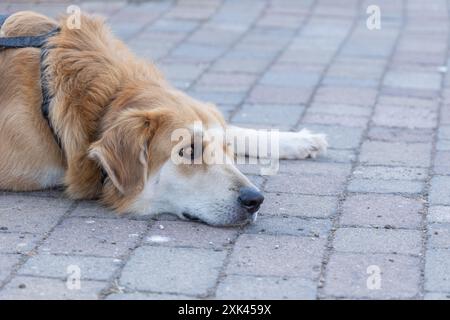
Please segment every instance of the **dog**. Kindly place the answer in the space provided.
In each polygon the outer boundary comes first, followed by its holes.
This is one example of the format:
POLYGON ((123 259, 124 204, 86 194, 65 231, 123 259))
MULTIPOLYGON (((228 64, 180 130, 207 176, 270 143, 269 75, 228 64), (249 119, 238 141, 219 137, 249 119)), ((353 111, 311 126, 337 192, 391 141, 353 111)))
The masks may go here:
MULTIPOLYGON (((34 36, 59 28, 47 41, 45 58, 41 58, 42 48, 0 49, 0 189, 12 191, 29 191, 64 186, 66 195, 72 199, 97 199, 104 205, 118 212, 151 215, 170 212, 183 220, 193 220, 216 226, 235 226, 254 221, 264 197, 259 189, 238 169, 233 160, 237 156, 259 156, 245 149, 236 151, 228 139, 222 144, 211 142, 212 133, 232 132, 232 136, 262 139, 260 131, 227 125, 222 115, 213 104, 199 101, 174 88, 167 82, 154 64, 138 58, 114 35, 101 17, 81 14, 80 28, 74 29, 66 25, 64 16, 58 22, 41 14, 25 11, 13 14, 6 20, 0 30, 1 37, 34 36), (224 155, 225 163, 207 163, 204 150, 209 149, 224 155), (47 120, 42 112, 44 84, 50 95, 47 120), (181 128, 189 135, 189 139, 173 140, 173 133, 181 128), (199 143, 192 143, 196 136, 201 138, 199 143), (174 155, 181 161, 174 161, 174 155)), ((327 143, 324 135, 303 130, 299 132, 279 132, 277 153, 280 159, 302 159, 319 155, 326 151, 327 143)))

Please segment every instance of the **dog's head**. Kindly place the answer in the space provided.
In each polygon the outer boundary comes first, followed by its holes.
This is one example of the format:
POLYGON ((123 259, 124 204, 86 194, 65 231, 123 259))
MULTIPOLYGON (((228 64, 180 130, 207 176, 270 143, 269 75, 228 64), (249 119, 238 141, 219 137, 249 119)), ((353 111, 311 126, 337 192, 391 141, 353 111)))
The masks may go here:
POLYGON ((219 142, 217 138, 225 129, 225 122, 215 107, 197 101, 181 93, 174 91, 158 95, 132 92, 117 99, 106 116, 100 139, 91 145, 90 154, 106 172, 108 177, 104 185, 103 196, 104 202, 121 212, 132 212, 144 214, 172 213, 183 219, 201 221, 211 225, 220 226, 242 225, 255 219, 259 208, 264 198, 259 191, 234 165, 233 156, 226 143, 219 142), (218 154, 223 161, 214 161, 218 154))

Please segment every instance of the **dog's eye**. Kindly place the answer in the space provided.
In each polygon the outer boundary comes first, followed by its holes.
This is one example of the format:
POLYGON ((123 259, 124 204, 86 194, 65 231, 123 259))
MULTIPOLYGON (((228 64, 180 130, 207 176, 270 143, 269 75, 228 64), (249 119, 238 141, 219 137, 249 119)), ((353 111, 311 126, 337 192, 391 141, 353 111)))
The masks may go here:
POLYGON ((195 159, 195 153, 194 144, 192 144, 188 147, 185 147, 181 149, 180 148, 179 155, 180 157, 184 157, 193 160, 195 159))

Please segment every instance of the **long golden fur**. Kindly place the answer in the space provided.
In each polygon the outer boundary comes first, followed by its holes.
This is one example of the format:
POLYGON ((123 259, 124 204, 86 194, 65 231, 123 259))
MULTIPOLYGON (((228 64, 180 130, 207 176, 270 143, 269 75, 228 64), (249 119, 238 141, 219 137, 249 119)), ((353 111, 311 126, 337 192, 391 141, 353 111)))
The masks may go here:
POLYGON ((171 87, 153 65, 134 56, 122 42, 113 37, 109 29, 101 18, 81 15, 81 28, 71 30, 66 25, 64 16, 59 23, 44 16, 31 12, 21 12, 11 16, 0 30, 5 36, 34 35, 47 32, 59 25, 62 30, 48 41, 51 49, 45 62, 48 66, 49 89, 54 97, 51 103, 51 120, 55 131, 61 139, 63 152, 59 149, 52 136, 47 123, 42 116, 40 108, 42 99, 39 76, 39 49, 31 48, 0 51, 0 72, 4 78, 0 85, 0 134, 2 141, 0 148, 0 189, 23 191, 43 188, 36 178, 36 172, 47 166, 63 168, 67 195, 73 199, 102 198, 104 203, 119 210, 126 208, 129 202, 144 186, 144 170, 149 173, 156 169, 170 156, 171 142, 167 140, 169 131, 197 120, 208 121, 210 117, 223 124, 222 116, 210 106, 202 104, 199 111, 199 103, 171 87), (108 181, 102 186, 98 161, 103 162, 110 177, 118 181, 108 181), (143 150, 152 161, 145 159, 144 163, 135 163, 143 150), (150 143, 156 134, 160 136, 157 143, 150 143), (130 110, 119 115, 125 108, 130 110))

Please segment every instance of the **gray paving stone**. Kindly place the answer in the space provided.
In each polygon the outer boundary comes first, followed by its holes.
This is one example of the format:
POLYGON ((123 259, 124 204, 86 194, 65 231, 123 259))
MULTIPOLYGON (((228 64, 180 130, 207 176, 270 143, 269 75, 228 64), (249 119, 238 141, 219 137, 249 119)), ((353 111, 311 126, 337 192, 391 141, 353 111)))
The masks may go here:
POLYGON ((94 281, 81 281, 80 289, 69 289, 66 285, 66 281, 57 279, 26 277, 22 276, 20 277, 16 277, 3 288, 0 292, 0 299, 3 300, 97 300, 99 294, 108 284, 104 282, 94 281))
POLYGON ((31 257, 17 272, 20 275, 36 276, 66 279, 70 274, 71 267, 78 267, 80 270, 80 279, 85 280, 108 280, 118 268, 120 265, 121 260, 117 259, 97 257, 71 256, 43 254, 39 254, 31 257))
MULTIPOLYGON (((325 297, 358 298, 386 299, 401 298, 412 298, 416 296, 420 293, 420 262, 419 258, 407 256, 387 254, 366 254, 344 253, 333 253, 329 262, 327 268, 324 290, 325 297), (372 269, 367 269, 372 266, 378 267, 381 275, 380 289, 368 289, 367 283, 371 284, 369 277, 374 275, 372 269)), ((376 288, 376 286, 368 286, 371 288, 376 288)))
POLYGON ((420 227, 422 218, 421 211, 423 208, 423 201, 394 195, 383 195, 371 194, 369 195, 359 194, 348 196, 345 200, 342 207, 342 215, 340 219, 340 223, 345 226, 361 226, 384 227, 389 226, 397 228, 406 228, 415 229, 420 227))
POLYGON ((424 300, 450 300, 450 293, 449 293, 430 292, 424 294, 424 300))
POLYGON ((179 248, 156 246, 145 246, 137 249, 123 270, 120 280, 121 284, 132 289, 170 293, 205 295, 214 286, 219 274, 219 270, 222 265, 226 255, 225 251, 220 252, 212 250, 195 248, 179 248), (136 277, 137 273, 141 277, 136 277))
POLYGON ((422 192, 424 187, 424 183, 419 181, 395 180, 389 180, 367 179, 353 179, 349 184, 348 191, 353 192, 362 192, 385 193, 396 193, 413 194, 417 194, 422 192))
POLYGON ((315 299, 316 293, 316 284, 311 280, 299 278, 279 277, 255 277, 249 276, 229 275, 220 284, 217 290, 216 297, 218 299, 275 299, 315 299))
POLYGON ((0 253, 20 253, 22 254, 27 253, 34 249, 40 239, 41 241, 42 236, 34 234, 22 233, 12 233, 0 232, 0 253))
POLYGON ((359 166, 354 169, 353 173, 354 177, 361 179, 393 180, 424 180, 427 178, 428 172, 426 168, 420 168, 398 167, 376 166, 359 166))
POLYGON ((446 175, 450 175, 450 151, 437 151, 435 154, 434 165, 433 170, 434 174, 446 175))
POLYGON ((359 117, 343 115, 328 114, 316 113, 308 112, 304 118, 302 122, 305 124, 309 124, 309 123, 313 124, 334 125, 340 125, 344 127, 356 127, 365 128, 369 120, 368 118, 364 117, 359 117))
POLYGON ((270 216, 268 217, 260 217, 257 222, 245 228, 245 233, 259 234, 286 235, 301 236, 326 239, 331 227, 331 221, 323 219, 300 219, 296 217, 278 217, 270 216))
POLYGON ((380 126, 395 127, 418 128, 435 128, 437 121, 437 114, 435 110, 417 107, 416 108, 387 105, 378 105, 375 109, 375 114, 373 120, 375 124, 380 126))
POLYGON ((310 161, 286 160, 282 160, 280 163, 279 173, 295 174, 310 175, 332 176, 345 177, 349 175, 351 170, 351 165, 349 164, 335 163, 319 162, 315 160, 310 161))
POLYGON ((327 196, 299 195, 300 194, 272 193, 265 193, 265 200, 259 212, 263 215, 288 216, 311 217, 324 218, 332 216, 336 211, 338 201, 337 197, 327 196))
POLYGON ((446 206, 430 206, 428 212, 427 218, 429 222, 448 223, 446 222, 450 223, 450 207, 446 206))
POLYGON ((329 103, 346 104, 366 106, 371 106, 375 101, 377 91, 373 89, 363 88, 341 87, 334 86, 336 87, 323 87, 319 88, 313 102, 322 102, 329 103))
POLYGON ((191 296, 182 295, 176 294, 166 294, 150 293, 138 292, 135 292, 131 293, 115 293, 110 295, 105 299, 110 300, 194 300, 196 299, 191 296))
POLYGON ((270 192, 282 192, 303 194, 312 195, 338 195, 343 191, 344 187, 345 177, 340 176, 329 177, 313 175, 309 176, 294 176, 283 174, 279 174, 271 177, 270 176, 264 190, 270 192))
POLYGON ((428 89, 433 89, 438 90, 441 85, 441 77, 439 74, 412 72, 388 72, 384 80, 384 84, 388 86, 397 87, 428 89))
POLYGON ((192 223, 184 221, 166 221, 164 222, 156 222, 144 238, 144 244, 171 246, 203 248, 212 248, 223 249, 230 245, 231 240, 233 240, 239 230, 226 228, 216 228, 198 223, 192 223))
POLYGON ((335 250, 343 252, 366 253, 393 253, 419 255, 421 251, 421 231, 413 230, 384 229, 364 228, 339 228, 336 232, 334 243, 335 250))
POLYGON ((0 284, 8 278, 15 267, 20 261, 20 255, 14 254, 0 254, 0 284))
POLYGON ((431 204, 435 205, 436 204, 446 205, 450 205, 450 192, 448 192, 450 185, 450 177, 438 176, 436 176, 432 178, 431 183, 431 188, 429 196, 429 200, 431 204))
POLYGON ((69 200, 62 199, 27 197, 15 195, 4 195, 0 204, 0 227, 4 230, 12 232, 20 232, 41 233, 46 232, 56 225, 59 220, 69 209, 72 204, 69 200))
POLYGON ((426 254, 425 271, 425 290, 431 291, 444 292, 450 292, 450 276, 448 272, 450 268, 450 250, 446 249, 429 249, 426 254))
POLYGON ((437 248, 450 249, 450 224, 446 223, 433 223, 428 225, 428 240, 427 244, 429 248, 437 248))
POLYGON ((302 88, 296 88, 280 87, 257 85, 251 92, 248 102, 256 104, 303 104, 307 102, 312 92, 312 89, 302 88))
POLYGON ((246 104, 233 116, 232 121, 235 123, 251 123, 293 126, 296 124, 304 110, 304 106, 292 105, 250 105, 246 104))
POLYGON ((291 276, 300 277, 308 279, 315 279, 318 275, 320 268, 320 263, 325 244, 325 239, 288 236, 258 235, 256 234, 244 234, 237 241, 228 266, 226 270, 226 274, 233 274, 255 276, 291 276))
POLYGON ((371 108, 354 105, 348 105, 332 103, 312 103, 308 110, 309 112, 317 114, 323 114, 347 116, 364 117, 370 116, 371 112, 371 108))
POLYGON ((400 128, 380 127, 374 126, 369 129, 368 137, 372 140, 376 140, 390 142, 400 142, 404 143, 419 142, 431 142, 433 138, 433 134, 432 130, 428 129, 416 129, 400 128))
POLYGON ((39 249, 41 253, 91 255, 106 257, 119 257, 132 249, 139 239, 139 237, 146 229, 147 222, 143 221, 133 221, 125 219, 103 219, 81 218, 71 218, 66 220, 60 225, 59 225, 45 241, 39 249))
POLYGON ((424 143, 412 143, 408 144, 402 143, 395 143, 372 141, 367 141, 363 143, 361 152, 360 161, 371 165, 386 165, 403 166, 424 167, 428 167, 430 164, 430 159, 431 145, 424 143))

